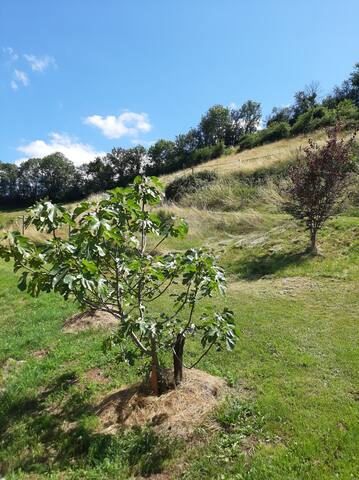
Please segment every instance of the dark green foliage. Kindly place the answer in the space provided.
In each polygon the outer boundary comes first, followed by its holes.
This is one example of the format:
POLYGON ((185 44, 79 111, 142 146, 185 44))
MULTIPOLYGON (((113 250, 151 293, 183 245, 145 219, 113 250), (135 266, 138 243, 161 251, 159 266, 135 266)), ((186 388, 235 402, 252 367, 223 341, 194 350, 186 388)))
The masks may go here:
POLYGON ((176 154, 176 144, 177 143, 162 139, 158 141, 148 149, 148 153, 150 164, 151 170, 159 170, 164 167, 169 163, 172 164, 176 154))
POLYGON ((277 123, 282 123, 280 122, 290 123, 292 116, 292 111, 291 107, 273 107, 272 111, 268 118, 267 117, 266 126, 268 127, 272 125, 270 124, 277 123))
POLYGON ((167 185, 165 191, 165 195, 167 200, 176 201, 180 200, 183 196, 187 194, 192 193, 201 188, 203 188, 209 184, 217 180, 218 176, 214 171, 202 171, 190 175, 178 177, 167 185))
POLYGON ((339 121, 341 121, 346 129, 353 129, 358 128, 359 124, 359 108, 357 108, 352 100, 346 99, 338 103, 336 110, 336 114, 339 121))
POLYGON ((259 136, 262 144, 267 143, 273 142, 290 136, 290 125, 286 122, 274 122, 267 128, 261 131, 259 136))
POLYGON ((223 141, 213 146, 209 146, 201 148, 196 150, 191 154, 190 161, 190 165, 196 165, 212 159, 218 158, 220 156, 225 152, 225 147, 223 141))
POLYGON ((90 192, 102 191, 119 185, 124 186, 141 172, 146 155, 146 150, 143 146, 139 145, 128 149, 122 148, 114 148, 102 158, 98 158, 94 161, 89 163, 86 169, 88 188, 90 192))
POLYGON ((300 115, 299 116, 293 126, 291 131, 293 135, 310 132, 320 128, 326 127, 334 124, 336 120, 336 116, 335 111, 322 106, 317 106, 313 108, 300 115))
POLYGON ((313 109, 317 104, 319 85, 314 82, 306 86, 304 90, 299 91, 295 93, 294 98, 294 104, 292 107, 292 114, 291 119, 293 124, 299 116, 303 114, 309 110, 313 109))
POLYGON ((332 93, 323 100, 323 104, 329 108, 336 108, 341 101, 346 100, 351 100, 358 109, 359 107, 359 63, 355 64, 353 72, 350 74, 349 78, 345 80, 341 85, 334 88, 332 93))
POLYGON ((284 122, 272 122, 270 126, 265 129, 256 132, 251 134, 243 135, 238 143, 240 151, 253 148, 258 146, 285 138, 289 137, 290 133, 290 127, 288 123, 284 122))
POLYGON ((220 142, 224 142, 226 138, 226 134, 230 126, 231 122, 229 109, 221 105, 215 105, 210 108, 202 118, 199 125, 203 140, 205 146, 215 145, 220 142))
POLYGON ((11 164, 0 164, 0 201, 4 204, 12 204, 20 202, 26 203, 33 202, 41 198, 50 197, 57 201, 76 199, 81 195, 82 177, 81 179, 80 171, 75 168, 74 164, 70 161, 62 154, 58 152, 42 158, 32 158, 21 163, 19 167, 11 164))
POLYGON ((16 165, 7 163, 0 162, 0 198, 2 202, 10 201, 16 199, 17 195, 17 189, 18 167, 16 165))
POLYGON ((241 151, 248 149, 254 148, 260 144, 260 137, 257 133, 253 133, 251 134, 247 134, 242 136, 238 143, 239 149, 241 151))

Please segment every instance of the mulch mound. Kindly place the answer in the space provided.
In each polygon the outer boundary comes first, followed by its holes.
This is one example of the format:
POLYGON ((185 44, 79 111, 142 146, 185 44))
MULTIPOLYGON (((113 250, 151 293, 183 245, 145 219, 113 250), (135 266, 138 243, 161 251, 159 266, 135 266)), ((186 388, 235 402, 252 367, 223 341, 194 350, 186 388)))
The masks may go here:
POLYGON ((118 320, 111 314, 106 312, 95 310, 91 310, 70 316, 66 321, 62 330, 66 333, 75 333, 86 330, 95 329, 101 329, 114 330, 118 324, 118 320))
POLYGON ((100 432, 114 434, 125 428, 148 425, 152 426, 157 433, 164 433, 179 437, 189 437, 197 426, 201 424, 205 418, 225 395, 230 391, 223 378, 216 377, 199 370, 192 370, 186 370, 183 382, 178 386, 168 390, 160 396, 154 396, 150 394, 144 384, 137 384, 126 387, 103 398, 97 408, 96 412, 99 417, 101 426, 100 432))

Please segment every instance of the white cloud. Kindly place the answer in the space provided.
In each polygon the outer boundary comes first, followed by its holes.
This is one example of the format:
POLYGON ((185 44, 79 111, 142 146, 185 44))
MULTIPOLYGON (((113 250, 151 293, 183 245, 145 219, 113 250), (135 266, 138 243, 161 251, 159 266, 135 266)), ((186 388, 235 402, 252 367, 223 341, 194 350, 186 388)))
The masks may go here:
POLYGON ((50 66, 56 67, 57 66, 54 58, 50 56, 46 55, 41 57, 38 57, 32 54, 24 54, 24 57, 30 65, 33 71, 42 72, 48 68, 50 66))
POLYGON ((100 129, 104 136, 111 139, 118 138, 125 136, 134 137, 138 137, 139 133, 146 133, 151 130, 151 126, 147 113, 142 113, 128 112, 126 111, 117 116, 111 115, 104 117, 100 115, 94 115, 86 117, 83 123, 94 126, 100 129))
POLYGON ((20 84, 23 86, 27 86, 29 83, 29 79, 27 74, 23 71, 15 69, 13 75, 14 79, 10 82, 10 85, 13 90, 18 90, 20 84))
POLYGON ((139 145, 141 145, 148 148, 149 147, 155 144, 157 142, 154 140, 149 141, 145 140, 142 140, 138 138, 133 138, 132 140, 131 138, 131 143, 136 146, 139 145))
POLYGON ((49 134, 49 141, 39 140, 35 140, 25 145, 19 146, 16 150, 26 155, 15 163, 19 164, 29 158, 36 157, 41 158, 55 152, 60 152, 62 153, 77 166, 87 163, 95 159, 95 157, 104 155, 106 153, 97 151, 90 145, 88 144, 79 143, 78 140, 73 138, 66 134, 54 133, 49 134))
POLYGON ((2 52, 6 55, 8 59, 8 63, 11 63, 16 61, 19 57, 19 55, 15 52, 13 48, 9 47, 2 47, 2 52))

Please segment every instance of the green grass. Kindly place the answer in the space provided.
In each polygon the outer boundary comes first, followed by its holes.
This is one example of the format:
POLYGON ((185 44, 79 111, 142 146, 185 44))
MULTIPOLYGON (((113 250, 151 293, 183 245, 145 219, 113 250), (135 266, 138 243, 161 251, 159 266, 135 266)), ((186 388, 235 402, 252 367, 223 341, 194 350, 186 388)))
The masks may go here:
MULTIPOLYGON (((349 204, 345 213, 329 221, 318 237, 322 255, 314 257, 306 253, 308 234, 279 210, 276 189, 270 184, 246 188, 226 179, 217 185, 185 199, 180 206, 168 205, 161 209, 187 218, 191 234, 184 240, 174 239, 163 248, 182 249, 205 244, 217 251, 229 279, 227 299, 215 298, 207 305, 223 307, 223 303, 233 310, 240 335, 235 352, 212 352, 202 361, 200 368, 226 379, 233 388, 232 394, 214 414, 214 422, 199 427, 191 442, 184 444, 155 434, 149 427, 111 435, 99 433, 95 407, 105 394, 140 379, 137 369, 116 363, 112 354, 102 352, 102 343, 108 334, 99 331, 65 335, 61 330, 64 320, 77 310, 77 306, 51 293, 35 299, 19 291, 10 264, 0 263, 0 475, 7 479, 128 479, 163 471, 172 472, 168 478, 237 480, 346 480, 359 478, 359 220, 355 204, 349 204), (108 381, 103 383, 88 379, 87 371, 99 367, 108 381), (43 350, 48 353, 42 357, 35 353, 43 350)), ((0 227, 6 228, 17 213, 0 213, 0 227)), ((157 302, 154 308, 160 310, 171 308, 169 298, 157 302)), ((187 355, 194 357, 199 345, 190 343, 187 355)))
POLYGON ((9 264, 1 263, 0 280, 1 295, 0 306, 0 364, 11 367, 5 378, 0 379, 0 387, 6 387, 1 395, 0 408, 0 473, 7 473, 6 479, 50 477, 48 478, 130 478, 130 471, 156 471, 169 454, 170 446, 147 429, 130 432, 119 438, 96 433, 97 420, 92 409, 98 396, 107 391, 138 379, 136 373, 114 363, 102 353, 102 342, 107 334, 84 332, 70 336, 61 332, 62 321, 76 310, 73 304, 64 302, 56 295, 44 295, 36 299, 19 292, 9 264), (88 380, 84 374, 92 367, 100 367, 110 380, 105 386, 88 380), (43 349, 49 350, 45 358, 38 358, 34 353, 43 349))
MULTIPOLYGON (((204 427, 197 432, 197 440, 185 449, 158 436, 146 428, 113 436, 97 433, 97 421, 93 408, 100 395, 138 379, 136 370, 114 363, 112 356, 101 353, 105 333, 85 332, 73 335, 61 333, 62 322, 77 308, 55 295, 44 295, 34 299, 18 291, 10 264, 0 264, 0 329, 0 362, 13 358, 11 373, 3 381, 4 390, 0 403, 0 471, 7 479, 40 478, 67 479, 87 478, 94 479, 106 478, 127 479, 137 474, 148 474, 176 464, 178 458, 182 467, 175 475, 184 479, 249 479, 253 480, 284 479, 350 479, 359 477, 359 331, 358 324, 359 302, 359 219, 342 216, 331 221, 321 234, 320 241, 323 256, 313 258, 304 253, 308 237, 285 218, 279 217, 277 226, 267 231, 234 236, 225 244, 222 259, 231 281, 226 302, 235 312, 240 335, 235 352, 212 352, 200 367, 212 374, 225 377, 233 387, 233 395, 216 413, 218 426, 214 433, 204 427), (110 382, 105 384, 87 381, 86 370, 100 367, 110 382), (33 353, 43 348, 50 352, 43 358, 37 358, 33 353)), ((223 304, 222 299, 214 299, 213 303, 223 304)), ((191 345, 189 355, 197 348, 191 345)), ((169 307, 167 302, 156 307, 169 307)))

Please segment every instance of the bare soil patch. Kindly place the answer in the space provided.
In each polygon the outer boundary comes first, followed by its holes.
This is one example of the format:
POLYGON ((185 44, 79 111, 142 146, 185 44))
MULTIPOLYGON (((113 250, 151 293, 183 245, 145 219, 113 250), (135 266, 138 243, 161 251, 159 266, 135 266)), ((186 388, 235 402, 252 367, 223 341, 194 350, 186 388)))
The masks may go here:
POLYGON ((93 368, 88 370, 87 370, 84 375, 86 380, 98 383, 109 383, 110 380, 106 377, 100 368, 93 368))
POLYGON ((88 311, 79 313, 74 315, 67 319, 63 327, 63 332, 68 333, 76 333, 82 331, 93 329, 103 329, 114 330, 118 324, 118 320, 114 316, 109 313, 97 310, 90 310, 88 311))
POLYGON ((210 375, 202 371, 194 369, 186 370, 183 382, 177 387, 168 390, 158 397, 151 395, 143 384, 137 384, 126 387, 103 398, 97 409, 101 424, 100 431, 106 433, 115 433, 124 428, 148 425, 152 426, 155 431, 177 437, 189 437, 197 426, 201 424, 218 403, 229 390, 224 379, 210 375))
POLYGON ((48 355, 49 351, 48 349, 43 349, 35 351, 32 353, 33 357, 40 359, 44 358, 48 355))

